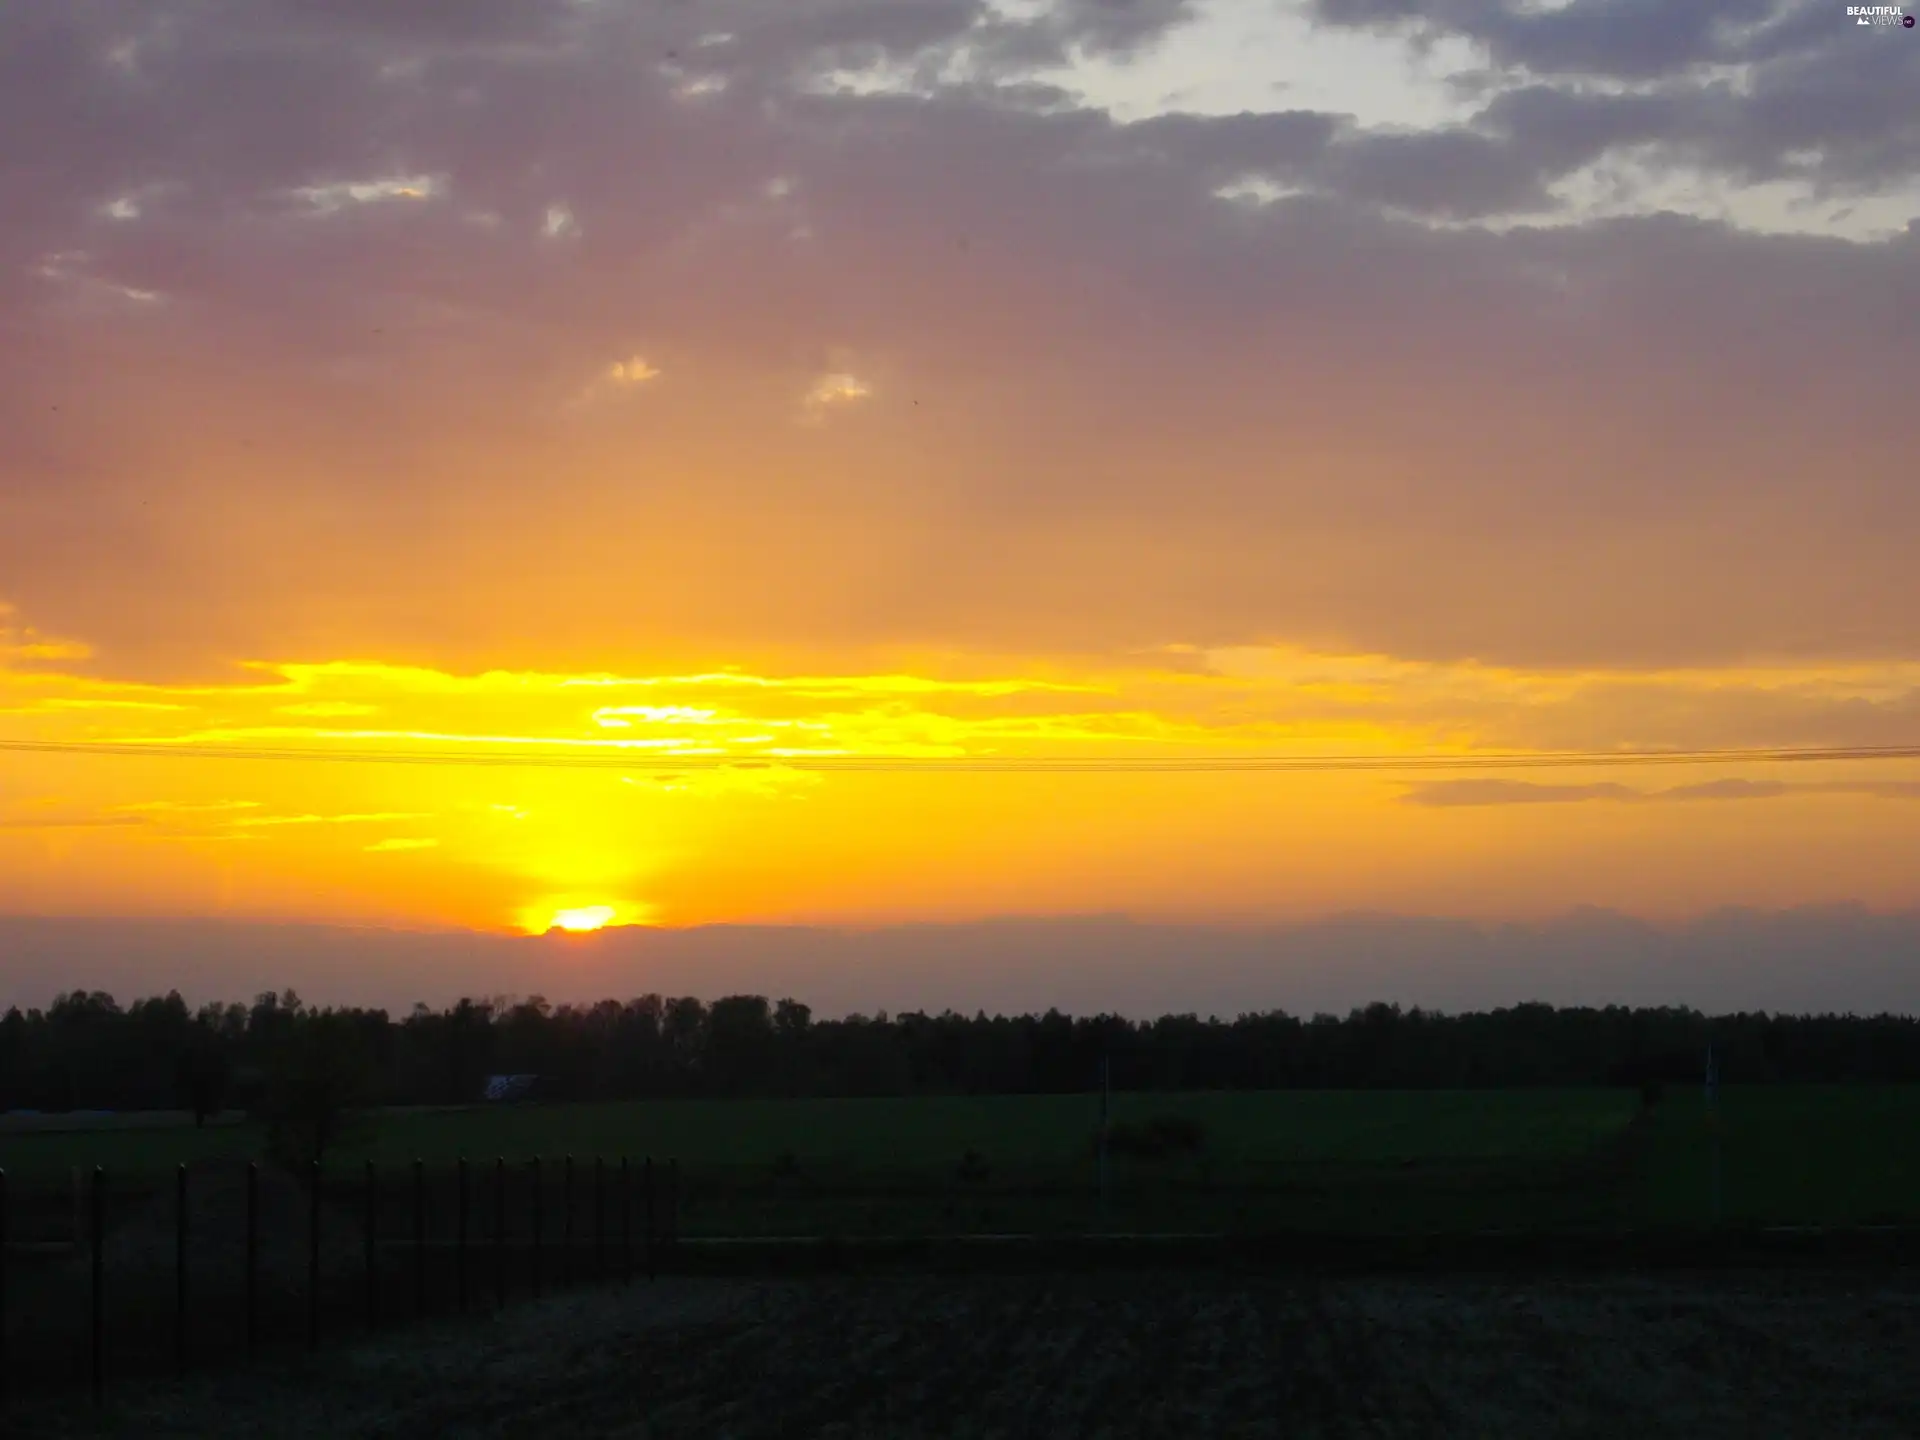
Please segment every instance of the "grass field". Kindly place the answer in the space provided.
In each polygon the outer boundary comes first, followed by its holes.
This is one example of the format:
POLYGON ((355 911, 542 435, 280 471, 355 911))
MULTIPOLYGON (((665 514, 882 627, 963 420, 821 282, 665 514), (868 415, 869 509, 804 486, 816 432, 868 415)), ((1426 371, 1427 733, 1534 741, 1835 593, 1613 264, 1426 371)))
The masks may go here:
MULTIPOLYGON (((1097 1098, 1085 1095, 766 1101, 698 1101, 383 1112, 370 1118, 331 1160, 331 1169, 351 1184, 366 1160, 396 1175, 417 1158, 440 1170, 463 1156, 482 1169, 504 1156, 518 1171, 538 1154, 553 1185, 561 1157, 572 1154, 583 1171, 598 1157, 672 1157, 680 1163, 682 1228, 689 1234, 921 1233, 958 1230, 1229 1229, 1286 1224, 1398 1230, 1431 1226, 1600 1223, 1618 1187, 1596 1187, 1572 1172, 1627 1130, 1636 1102, 1621 1091, 1301 1092, 1115 1095, 1111 1114, 1116 1126, 1171 1115, 1196 1121, 1205 1140, 1194 1152, 1153 1158, 1111 1156, 1107 1204, 1098 1205, 1097 1098)), ((177 1163, 256 1156, 263 1137, 251 1126, 153 1128, 103 1124, 99 1129, 0 1136, 0 1163, 25 1186, 62 1183, 74 1167, 105 1166, 120 1190, 161 1183, 177 1163)))
MULTIPOLYGON (((61 1112, 13 1111, 0 1113, 0 1141, 13 1136, 73 1133, 95 1134, 105 1131, 145 1130, 149 1129, 174 1130, 193 1124, 190 1112, 175 1110, 103 1112, 95 1111, 61 1112)), ((210 1118, 207 1123, 217 1127, 244 1122, 244 1115, 230 1111, 210 1118)))
MULTIPOLYGON (((676 1157, 682 1164, 688 1234, 967 1228, 1200 1227, 1272 1224, 1333 1225, 1347 1229, 1708 1222, 1714 1214, 1716 1132, 1723 1218, 1772 1224, 1857 1224, 1920 1219, 1920 1087, 1734 1087, 1724 1089, 1715 1125, 1697 1091, 1676 1092, 1636 1124, 1637 1097, 1623 1090, 1121 1094, 1112 1097, 1115 1124, 1164 1115, 1189 1116, 1204 1128, 1204 1144, 1194 1155, 1110 1160, 1108 1212, 1095 1211, 1097 1098, 1090 1095, 767 1101, 689 1101, 378 1112, 329 1166, 350 1175, 367 1159, 396 1171, 418 1157, 437 1168, 464 1156, 483 1168, 502 1155, 517 1166, 531 1157, 676 1157), (970 1150, 985 1168, 963 1182, 959 1166, 970 1150)), ((76 1166, 104 1165, 121 1185, 160 1181, 178 1162, 257 1155, 262 1137, 252 1125, 173 1126, 104 1121, 89 1131, 0 1132, 0 1163, 19 1188, 60 1182, 76 1166)))
POLYGON ((1673 1098, 1662 1105, 1637 1168, 1634 1212, 1654 1224, 1695 1222, 1711 1216, 1717 1131, 1723 1218, 1732 1223, 1842 1225, 1920 1222, 1920 1086, 1833 1086, 1728 1088, 1722 1092, 1717 1119, 1711 1116, 1697 1091, 1673 1098))
MULTIPOLYGON (((343 1164, 372 1159, 384 1165, 540 1155, 674 1155, 690 1167, 725 1170, 768 1168, 785 1152, 801 1165, 848 1177, 896 1177, 946 1171, 970 1148, 998 1167, 1029 1173, 1081 1171, 1091 1164, 1099 1101, 1083 1095, 806 1100, 676 1101, 377 1112, 338 1155, 343 1164)), ((1205 1126, 1207 1155, 1223 1170, 1254 1172, 1288 1165, 1576 1155, 1624 1125, 1634 1110, 1625 1091, 1187 1093, 1170 1095, 1120 1094, 1113 1096, 1114 1123, 1165 1114, 1193 1117, 1205 1126)), ((261 1137, 251 1126, 139 1125, 114 1116, 90 1128, 0 1132, 0 1163, 17 1176, 62 1175, 73 1166, 104 1165, 120 1173, 163 1172, 182 1160, 257 1154, 261 1137)))

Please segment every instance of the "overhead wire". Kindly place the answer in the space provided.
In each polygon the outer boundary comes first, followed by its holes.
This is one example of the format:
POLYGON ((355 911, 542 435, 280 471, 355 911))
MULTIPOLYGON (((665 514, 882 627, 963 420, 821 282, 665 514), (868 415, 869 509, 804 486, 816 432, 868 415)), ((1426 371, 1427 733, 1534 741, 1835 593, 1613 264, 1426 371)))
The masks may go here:
POLYGON ((987 774, 1252 773, 1578 769, 1635 766, 1894 762, 1920 759, 1920 745, 1515 752, 1410 752, 1379 754, 1217 754, 1201 756, 918 755, 775 754, 540 752, 533 746, 578 743, 558 739, 521 742, 529 748, 510 752, 378 748, 258 747, 150 742, 0 741, 0 753, 224 760, 607 770, 660 773, 779 769, 819 773, 964 773, 987 774))

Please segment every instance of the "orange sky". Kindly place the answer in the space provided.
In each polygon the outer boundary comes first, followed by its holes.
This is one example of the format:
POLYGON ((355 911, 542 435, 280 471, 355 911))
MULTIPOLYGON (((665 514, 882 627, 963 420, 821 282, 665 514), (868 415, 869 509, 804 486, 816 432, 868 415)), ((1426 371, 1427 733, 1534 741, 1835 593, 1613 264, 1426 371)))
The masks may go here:
MULTIPOLYGON (((1286 33, 1240 33, 1223 7, 738 5, 325 6, 140 2, 0 15, 0 163, 0 251, 0 740, 521 754, 1238 755, 1914 744, 1920 737, 1920 442, 1909 392, 1920 354, 1920 147, 1876 143, 1845 118, 1872 96, 1879 135, 1920 124, 1913 50, 1841 32, 1763 43, 1648 12, 1608 39, 1463 11, 1431 54, 1378 7, 1298 4, 1286 33), (1713 98, 1707 64, 1741 70, 1740 96, 1713 98)), ((221 914, 529 930, 601 906, 618 922, 935 919, 1093 911, 1233 922, 1367 909, 1501 918, 1595 904, 1672 917, 1730 904, 1920 903, 1920 765, 1732 766, 1448 775, 855 775, 74 756, 0 751, 0 914, 221 914)))
POLYGON ((1911 682, 1899 673, 1861 670, 1556 674, 1241 649, 1076 673, 1058 664, 939 664, 861 675, 451 673, 362 662, 264 665, 228 684, 115 682, 73 674, 78 647, 17 637, 0 694, 5 738, 359 753, 649 757, 646 770, 12 753, 0 757, 7 819, 0 831, 0 901, 17 911, 211 913, 543 929, 563 910, 610 906, 615 924, 801 919, 853 922, 1090 910, 1239 921, 1375 907, 1450 914, 1537 914, 1584 902, 1668 915, 1753 900, 1909 902, 1920 790, 1899 764, 1669 767, 1460 776, 1407 774, 821 774, 778 765, 780 755, 1208 756, 1607 748, 1620 742, 1685 747, 1807 706, 1871 707, 1911 682), (766 769, 660 771, 659 758, 770 757, 766 769))

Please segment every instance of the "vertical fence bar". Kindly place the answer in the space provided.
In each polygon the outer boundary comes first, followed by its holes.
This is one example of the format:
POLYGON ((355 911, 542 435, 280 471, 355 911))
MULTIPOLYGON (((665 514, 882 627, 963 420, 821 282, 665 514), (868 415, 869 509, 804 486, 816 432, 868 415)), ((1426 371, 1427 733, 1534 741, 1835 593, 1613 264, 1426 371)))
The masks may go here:
POLYGON ((644 1246, 647 1277, 650 1281, 656 1277, 657 1269, 656 1253, 657 1243, 655 1170, 653 1156, 647 1155, 643 1162, 644 1215, 644 1246))
POLYGON ((494 1249, 496 1302, 498 1307, 505 1308, 507 1291, 506 1272, 506 1247, 507 1207, 506 1172, 504 1157, 497 1157, 495 1171, 495 1226, 494 1249))
POLYGON ((456 1279, 458 1313, 465 1314, 468 1308, 468 1254, 469 1178, 467 1160, 462 1156, 457 1162, 457 1198, 456 1279))
POLYGON ((631 1283, 633 1267, 632 1228, 632 1185, 631 1172, 628 1158, 622 1155, 619 1166, 620 1184, 621 1241, 622 1253, 621 1280, 623 1287, 631 1283))
POLYGON ((530 1261, 531 1265, 531 1290, 536 1299, 542 1292, 543 1281, 542 1268, 542 1255, 544 1209, 543 1182, 540 1158, 535 1156, 530 1163, 532 1179, 532 1237, 530 1261))
POLYGON ((605 1251, 606 1229, 605 1198, 605 1170, 603 1157, 596 1156, 594 1160, 594 1250, 595 1282, 604 1282, 606 1275, 605 1251))
POLYGON ((378 1262, 377 1239, 378 1213, 378 1181, 375 1163, 368 1159, 364 1169, 364 1210, 365 1318, 368 1329, 376 1328, 378 1320, 378 1262))
POLYGON ((189 1245, 188 1186, 188 1168, 183 1162, 176 1167, 175 1298, 175 1359, 177 1372, 184 1375, 189 1367, 188 1313, 188 1249, 189 1245))
POLYGON ((6 1175, 4 1169, 0 1169, 0 1410, 4 1409, 8 1399, 9 1383, 9 1358, 7 1348, 6 1257, 8 1209, 6 1175))
POLYGON ((668 1245, 670 1254, 677 1256, 681 1230, 681 1189, 679 1160, 675 1157, 668 1160, 668 1245))
POLYGON ((321 1162, 317 1158, 311 1162, 309 1175, 310 1189, 308 1221, 308 1343, 310 1349, 318 1349, 320 1330, 320 1240, 322 1183, 321 1162))
POLYGON ((1098 1222, 1103 1229, 1109 1224, 1109 1141, 1110 1119, 1110 1059, 1103 1056, 1101 1066, 1101 1096, 1097 1137, 1098 1199, 1098 1222))
POLYGON ((564 1160, 563 1193, 563 1251, 562 1284, 570 1284, 575 1278, 574 1255, 574 1163, 572 1155, 568 1153, 564 1160))
POLYGON ((91 1387, 93 1401, 97 1407, 103 1400, 105 1357, 104 1311, 104 1222, 106 1179, 104 1169, 97 1166, 93 1169, 90 1224, 91 1258, 91 1387))
POLYGON ((414 1312, 417 1317, 425 1314, 426 1308, 426 1208, 424 1162, 416 1157, 413 1167, 414 1276, 414 1312))
POLYGON ((1724 1214, 1724 1130, 1719 1102, 1720 1072, 1718 1064, 1710 1048, 1711 1084, 1710 1113, 1713 1129, 1714 1142, 1713 1157, 1713 1218, 1716 1225, 1722 1221, 1724 1214))
POLYGON ((246 1174, 244 1259, 245 1350, 250 1359, 257 1350, 258 1191, 258 1168, 256 1162, 249 1162, 246 1174))

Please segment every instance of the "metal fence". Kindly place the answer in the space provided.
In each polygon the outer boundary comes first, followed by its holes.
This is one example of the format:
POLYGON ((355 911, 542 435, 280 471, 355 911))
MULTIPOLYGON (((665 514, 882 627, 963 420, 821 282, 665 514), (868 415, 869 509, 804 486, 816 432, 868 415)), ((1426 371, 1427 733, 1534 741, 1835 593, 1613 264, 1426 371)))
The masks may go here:
POLYGON ((315 1163, 303 1176, 255 1163, 177 1167, 171 1177, 77 1171, 69 1185, 11 1183, 0 1170, 0 1404, 13 1392, 85 1389, 98 1402, 115 1376, 155 1376, 227 1364, 272 1349, 320 1346, 327 1337, 508 1305, 559 1288, 652 1278, 679 1238, 680 1187, 678 1160, 566 1157, 432 1167, 326 1169, 315 1163))

